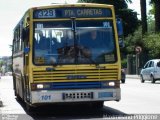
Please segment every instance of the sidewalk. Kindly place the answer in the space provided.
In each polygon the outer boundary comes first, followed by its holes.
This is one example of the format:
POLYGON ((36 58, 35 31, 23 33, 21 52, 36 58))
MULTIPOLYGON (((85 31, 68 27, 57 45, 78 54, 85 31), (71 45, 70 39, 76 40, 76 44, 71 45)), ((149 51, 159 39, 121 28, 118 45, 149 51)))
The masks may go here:
POLYGON ((127 73, 126 78, 136 79, 140 79, 140 75, 128 75, 127 73))

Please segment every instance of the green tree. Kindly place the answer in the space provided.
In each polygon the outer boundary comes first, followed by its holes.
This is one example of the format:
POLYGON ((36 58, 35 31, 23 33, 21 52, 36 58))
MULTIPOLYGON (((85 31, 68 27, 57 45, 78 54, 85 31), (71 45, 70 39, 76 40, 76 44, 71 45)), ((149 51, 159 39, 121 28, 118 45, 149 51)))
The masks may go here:
POLYGON ((142 54, 140 54, 148 57, 148 59, 159 58, 160 58, 160 33, 148 33, 143 36, 143 38, 141 37, 142 33, 142 27, 140 26, 138 30, 137 30, 131 35, 132 34, 128 35, 129 36, 125 38, 125 44, 126 46, 123 51, 127 53, 125 54, 135 54, 135 47, 137 46, 141 46, 142 48, 142 54))
POLYGON ((158 0, 151 0, 151 4, 153 4, 154 10, 153 9, 155 20, 155 32, 160 32, 160 1, 158 0))
POLYGON ((5 62, 1 60, 0 63, 0 67, 2 67, 5 63, 5 62))
POLYGON ((147 17, 148 29, 148 33, 154 33, 155 31, 155 19, 152 17, 154 16, 149 13, 147 17))
POLYGON ((148 54, 150 58, 160 58, 160 34, 158 33, 153 33, 146 35, 143 39, 144 47, 147 52, 148 50, 148 54))
POLYGON ((137 46, 141 46, 143 49, 144 44, 142 38, 142 30, 141 26, 132 34, 128 35, 125 39, 125 44, 126 46, 124 51, 126 51, 126 54, 135 54, 135 47, 137 46))
POLYGON ((147 31, 147 21, 146 8, 146 0, 140 0, 141 12, 142 28, 142 34, 144 35, 147 31))

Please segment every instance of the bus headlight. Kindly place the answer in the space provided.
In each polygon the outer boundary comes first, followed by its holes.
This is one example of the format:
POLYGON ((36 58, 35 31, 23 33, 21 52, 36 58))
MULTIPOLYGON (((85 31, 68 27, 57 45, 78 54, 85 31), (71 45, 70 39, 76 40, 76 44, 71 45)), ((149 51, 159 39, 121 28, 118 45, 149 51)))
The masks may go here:
POLYGON ((49 84, 43 83, 45 84, 39 83, 35 83, 31 84, 31 90, 47 90, 51 89, 51 84, 49 84))
POLYGON ((115 82, 109 82, 108 85, 111 86, 115 86, 115 82))
POLYGON ((102 84, 102 87, 115 87, 116 83, 113 81, 104 81, 106 82, 102 82, 101 86, 102 84))
POLYGON ((37 84, 37 89, 43 89, 44 88, 43 84, 37 84))

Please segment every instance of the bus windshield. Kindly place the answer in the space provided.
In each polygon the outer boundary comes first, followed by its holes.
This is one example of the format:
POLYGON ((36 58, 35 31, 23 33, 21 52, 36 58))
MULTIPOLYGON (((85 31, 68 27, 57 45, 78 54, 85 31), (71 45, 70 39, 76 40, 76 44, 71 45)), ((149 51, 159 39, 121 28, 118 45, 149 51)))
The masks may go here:
POLYGON ((116 61, 115 42, 114 32, 113 28, 113 24, 111 20, 77 20, 74 22, 70 21, 61 21, 39 22, 35 22, 34 25, 33 52, 34 64, 41 65, 66 64, 96 64, 114 62, 116 61), (75 29, 73 29, 73 28, 73 23, 75 27, 75 29))

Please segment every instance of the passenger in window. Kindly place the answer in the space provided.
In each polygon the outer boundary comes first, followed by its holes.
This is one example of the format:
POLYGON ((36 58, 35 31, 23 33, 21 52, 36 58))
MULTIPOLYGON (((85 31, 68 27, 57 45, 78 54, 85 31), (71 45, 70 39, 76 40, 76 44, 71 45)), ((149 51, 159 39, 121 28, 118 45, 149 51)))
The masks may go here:
POLYGON ((98 43, 99 44, 97 36, 97 31, 93 31, 90 33, 90 37, 91 43, 90 43, 92 47, 97 47, 98 43))
POLYGON ((57 60, 58 56, 58 47, 60 43, 59 43, 55 37, 53 37, 52 32, 52 30, 49 30, 48 33, 47 43, 48 49, 48 54, 46 54, 47 62, 50 64, 55 64, 57 60))
POLYGON ((91 57, 92 55, 92 58, 95 54, 95 52, 99 52, 98 53, 100 52, 96 49, 102 47, 101 43, 103 42, 100 42, 100 39, 96 30, 91 30, 93 31, 88 32, 82 36, 81 41, 81 46, 84 46, 82 47, 87 49, 83 49, 83 50, 86 55, 86 56, 90 57, 89 56, 91 57), (88 51, 85 51, 86 50, 88 51))
POLYGON ((91 30, 93 31, 90 31, 82 35, 81 41, 81 45, 82 45, 89 48, 97 48, 100 44, 100 40, 99 42, 100 39, 96 30, 91 30))
POLYGON ((49 45, 49 42, 45 36, 44 36, 42 31, 39 31, 39 39, 40 37, 39 42, 39 49, 47 50, 49 45))
POLYGON ((39 58, 40 57, 41 58, 45 60, 41 63, 46 64, 48 57, 47 59, 47 55, 49 52, 49 40, 44 36, 42 31, 38 30, 40 31, 35 31, 38 33, 35 33, 35 43, 34 41, 35 47, 35 57, 36 59, 35 60, 39 58))
POLYGON ((48 39, 49 47, 48 45, 49 49, 49 53, 55 53, 57 50, 59 43, 56 38, 52 36, 52 31, 51 29, 48 33, 48 37, 49 35, 48 39))

